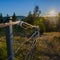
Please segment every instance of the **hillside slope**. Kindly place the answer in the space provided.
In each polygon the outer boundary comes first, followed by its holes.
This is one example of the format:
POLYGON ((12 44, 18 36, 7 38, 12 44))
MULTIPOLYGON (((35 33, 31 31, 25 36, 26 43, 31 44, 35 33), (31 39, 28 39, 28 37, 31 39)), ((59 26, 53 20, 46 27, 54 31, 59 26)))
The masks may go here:
MULTIPOLYGON (((42 36, 37 38, 37 44, 36 44, 36 47, 34 49, 32 53, 33 58, 31 60, 60 60, 60 32, 50 32, 50 33, 45 33, 42 36)), ((31 41, 26 43, 26 44, 23 44, 23 46, 17 51, 17 54, 14 55, 15 59, 14 60, 24 60, 25 57, 27 53, 28 52, 30 51, 31 44, 30 44, 31 43, 31 41), (29 44, 30 44, 30 45, 29 44), (30 46, 30 47, 29 46, 30 46)), ((5 37, 2 37, 0 38, 0 52, 2 52, 2 53, 0 53, 0 60, 6 60, 8 58, 6 57, 6 52, 7 50, 6 50, 6 42, 5 42, 5 37), (4 53, 2 54, 2 53, 4 53)), ((13 43, 14 45, 13 46, 14 47, 14 51, 16 51, 17 48, 20 47, 22 42, 26 41, 27 39, 26 37, 23 38, 19 36, 14 36, 14 38, 13 39, 14 41, 13 41, 14 43, 13 43)))
POLYGON ((60 32, 53 32, 49 33, 46 33, 41 37, 38 38, 37 45, 37 50, 36 53, 37 51, 36 55, 38 55, 39 59, 40 60, 40 59, 43 60, 60 60, 60 32))

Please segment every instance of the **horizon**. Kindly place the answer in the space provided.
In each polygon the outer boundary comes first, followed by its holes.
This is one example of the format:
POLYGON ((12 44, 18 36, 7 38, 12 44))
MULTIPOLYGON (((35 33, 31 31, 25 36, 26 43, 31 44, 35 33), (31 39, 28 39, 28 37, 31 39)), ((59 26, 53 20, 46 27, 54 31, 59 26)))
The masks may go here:
POLYGON ((18 17, 18 15, 27 16, 29 11, 32 11, 33 12, 35 6, 38 5, 41 11, 41 15, 43 15, 47 12, 53 9, 54 9, 58 12, 60 12, 60 6, 59 8, 60 2, 60 0, 32 0, 34 1, 30 0, 0 0, 0 13, 4 14, 2 15, 4 16, 8 15, 7 14, 11 16, 12 16, 14 12, 15 12, 18 17))

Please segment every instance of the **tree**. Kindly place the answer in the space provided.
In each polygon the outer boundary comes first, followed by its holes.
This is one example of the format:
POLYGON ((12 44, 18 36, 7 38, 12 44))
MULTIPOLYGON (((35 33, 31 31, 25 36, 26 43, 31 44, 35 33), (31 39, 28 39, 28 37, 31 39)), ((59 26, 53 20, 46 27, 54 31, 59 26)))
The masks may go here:
POLYGON ((4 20, 3 23, 9 22, 10 18, 11 17, 7 14, 5 18, 4 16, 4 20))
POLYGON ((32 15, 31 11, 27 14, 29 15, 25 18, 25 22, 26 22, 33 25, 34 20, 33 13, 32 15))
POLYGON ((10 18, 8 14, 7 15, 6 19, 7 17, 7 21, 5 22, 9 22, 10 18))
POLYGON ((32 11, 30 11, 27 18, 28 20, 26 21, 30 24, 33 24, 34 21, 33 16, 31 12, 32 11))
POLYGON ((39 6, 35 6, 34 11, 34 15, 35 17, 39 17, 39 16, 41 12, 39 9, 39 6))
POLYGON ((16 21, 16 15, 14 11, 12 18, 12 21, 16 21))
POLYGON ((3 17, 1 12, 0 15, 0 23, 3 23, 3 17))
POLYGON ((38 6, 35 6, 33 14, 32 15, 31 10, 28 15, 25 19, 25 23, 26 22, 33 25, 39 26, 40 32, 40 34, 44 34, 43 33, 45 29, 44 24, 40 21, 42 20, 40 16, 39 16, 41 12, 42 11, 40 11, 38 6))
POLYGON ((58 15, 58 19, 56 25, 57 32, 58 31, 60 31, 60 12, 58 15))
POLYGON ((27 17, 25 19, 26 22, 32 24, 33 25, 35 20, 37 20, 38 22, 39 16, 41 12, 39 9, 39 6, 35 6, 33 14, 32 15, 31 11, 29 12, 27 17))
MULTIPOLYGON (((0 15, 0 23, 3 23, 3 17, 1 12, 0 15)), ((0 28, 0 35, 2 32, 2 28, 0 28)))
POLYGON ((33 15, 32 14, 30 10, 28 14, 29 17, 33 15))
POLYGON ((36 17, 38 18, 34 21, 34 25, 39 26, 39 31, 40 35, 44 34, 42 33, 45 32, 45 26, 43 22, 43 18, 41 17, 36 17))
POLYGON ((47 32, 49 32, 54 31, 52 32, 56 31, 56 24, 52 21, 50 21, 47 17, 43 17, 43 23, 45 27, 46 31, 47 32))

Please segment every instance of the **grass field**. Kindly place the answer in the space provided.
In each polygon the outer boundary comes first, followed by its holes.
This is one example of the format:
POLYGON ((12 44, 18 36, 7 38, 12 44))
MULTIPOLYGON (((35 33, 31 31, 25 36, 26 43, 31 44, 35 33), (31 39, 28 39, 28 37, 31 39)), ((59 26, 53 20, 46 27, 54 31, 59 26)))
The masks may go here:
MULTIPOLYGON (((30 60, 60 60, 60 32, 49 32, 49 33, 44 33, 42 36, 37 38, 37 44, 36 47, 33 53, 33 59, 30 60)), ((6 40, 5 40, 5 36, 0 38, 0 50, 2 53, 0 53, 0 60, 4 60, 5 59, 6 60, 7 57, 6 56, 7 54, 6 54, 6 40), (3 53, 3 54, 2 54, 3 53)), ((26 51, 29 51, 30 48, 28 46, 27 44, 24 44, 21 49, 18 50, 17 55, 15 56, 15 60, 23 60, 25 55, 26 55, 26 51)), ((13 44, 14 52, 18 47, 20 47, 20 44, 28 39, 25 37, 23 38, 19 36, 14 36, 13 40, 14 44, 13 44)))

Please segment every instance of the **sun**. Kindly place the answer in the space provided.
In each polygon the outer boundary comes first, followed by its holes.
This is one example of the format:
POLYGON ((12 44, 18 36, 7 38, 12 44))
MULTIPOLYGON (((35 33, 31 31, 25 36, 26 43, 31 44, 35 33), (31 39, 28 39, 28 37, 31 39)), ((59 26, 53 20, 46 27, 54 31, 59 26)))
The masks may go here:
POLYGON ((55 9, 50 10, 47 14, 49 16, 54 17, 52 16, 57 16, 58 13, 57 12, 55 9))

